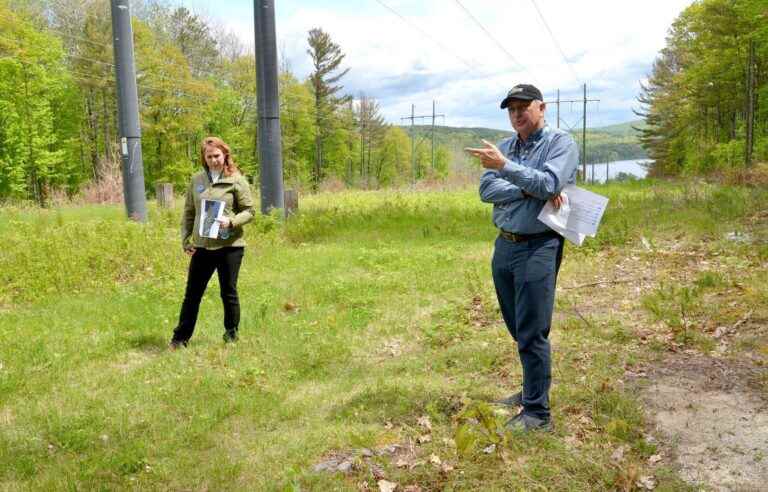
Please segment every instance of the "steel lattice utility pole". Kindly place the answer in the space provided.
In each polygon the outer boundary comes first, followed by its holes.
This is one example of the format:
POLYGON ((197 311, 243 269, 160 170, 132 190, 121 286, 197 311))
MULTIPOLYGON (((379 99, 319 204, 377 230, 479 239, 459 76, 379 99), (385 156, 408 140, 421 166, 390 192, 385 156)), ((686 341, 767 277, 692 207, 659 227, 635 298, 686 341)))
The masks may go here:
POLYGON ((113 43, 117 89, 120 138, 120 148, 125 206, 128 218, 141 222, 146 222, 147 214, 141 146, 141 135, 138 104, 138 96, 135 71, 133 41, 129 0, 111 0, 111 8, 113 43))
POLYGON ((258 125, 258 141, 260 168, 261 212, 266 215, 274 208, 284 209, 283 173, 279 105, 275 17, 274 0, 254 0, 255 49, 257 85, 258 125))

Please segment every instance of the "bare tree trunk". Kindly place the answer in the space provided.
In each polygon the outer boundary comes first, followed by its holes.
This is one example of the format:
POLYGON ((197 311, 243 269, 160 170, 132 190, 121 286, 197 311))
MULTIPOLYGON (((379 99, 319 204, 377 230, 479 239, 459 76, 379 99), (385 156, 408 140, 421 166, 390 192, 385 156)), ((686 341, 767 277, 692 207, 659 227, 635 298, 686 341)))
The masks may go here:
POLYGON ((27 167, 29 171, 28 181, 34 198, 43 208, 45 203, 39 188, 39 182, 35 162, 34 149, 32 139, 32 122, 29 107, 30 96, 29 93, 28 75, 25 64, 23 66, 24 79, 26 126, 28 157, 27 167))
POLYGON ((95 119, 95 114, 93 110, 93 92, 90 87, 85 99, 89 139, 90 141, 90 146, 91 162, 93 177, 95 181, 100 181, 102 176, 101 170, 99 164, 97 145, 98 140, 97 131, 97 125, 95 119))
POLYGON ((113 161, 112 150, 112 143, 110 137, 109 127, 110 123, 109 112, 108 110, 106 88, 102 88, 103 122, 104 144, 104 151, 105 159, 109 161, 113 161))

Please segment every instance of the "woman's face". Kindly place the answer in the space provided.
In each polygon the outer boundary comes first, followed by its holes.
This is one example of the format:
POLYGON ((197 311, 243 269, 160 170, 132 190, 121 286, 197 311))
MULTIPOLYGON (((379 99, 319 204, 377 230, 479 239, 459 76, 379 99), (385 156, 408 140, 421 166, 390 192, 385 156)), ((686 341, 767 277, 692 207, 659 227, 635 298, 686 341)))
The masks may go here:
POLYGON ((221 172, 224 166, 225 160, 225 155, 219 148, 211 146, 207 146, 205 150, 205 160, 208 167, 211 171, 221 172))

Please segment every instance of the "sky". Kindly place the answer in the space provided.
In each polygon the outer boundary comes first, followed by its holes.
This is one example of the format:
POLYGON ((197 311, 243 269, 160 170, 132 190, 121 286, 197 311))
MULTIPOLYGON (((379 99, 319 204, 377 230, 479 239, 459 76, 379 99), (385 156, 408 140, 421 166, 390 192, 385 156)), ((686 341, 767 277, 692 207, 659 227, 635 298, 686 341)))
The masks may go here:
MULTIPOLYGON (((341 81, 344 93, 357 97, 362 93, 379 101, 382 114, 389 123, 408 123, 401 118, 409 116, 413 104, 417 115, 431 115, 434 100, 437 113, 446 115, 436 123, 450 126, 510 129, 507 113, 498 107, 506 92, 517 83, 533 83, 543 92, 546 101, 554 101, 559 88, 561 100, 582 98, 586 82, 588 99, 600 99, 587 106, 587 127, 598 127, 638 119, 633 113, 641 81, 649 75, 654 60, 663 46, 671 22, 692 2, 688 0, 334 0, 275 0, 278 51, 295 75, 303 80, 311 72, 311 61, 307 51, 307 32, 316 26, 326 31, 346 55, 342 67, 351 69, 341 81)), ((249 47, 253 46, 253 0, 169 0, 228 27, 249 47)), ((560 103, 561 128, 581 127, 582 103, 560 103)), ((547 109, 547 121, 556 124, 556 106, 552 102, 547 109)), ((427 124, 431 119, 416 120, 427 124)))

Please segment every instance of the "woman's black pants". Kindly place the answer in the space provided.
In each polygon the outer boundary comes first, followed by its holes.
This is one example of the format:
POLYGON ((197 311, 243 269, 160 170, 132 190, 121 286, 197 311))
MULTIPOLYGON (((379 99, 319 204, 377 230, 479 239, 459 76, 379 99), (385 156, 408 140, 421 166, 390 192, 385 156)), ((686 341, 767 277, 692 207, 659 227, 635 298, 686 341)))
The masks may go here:
POLYGON ((237 288, 238 274, 244 254, 244 247, 228 247, 214 250, 199 248, 191 258, 184 299, 181 309, 178 325, 174 331, 173 340, 182 343, 190 339, 193 333, 197 319, 201 300, 213 272, 217 270, 220 287, 220 292, 224 308, 224 325, 227 336, 236 336, 240 319, 240 309, 237 288))

